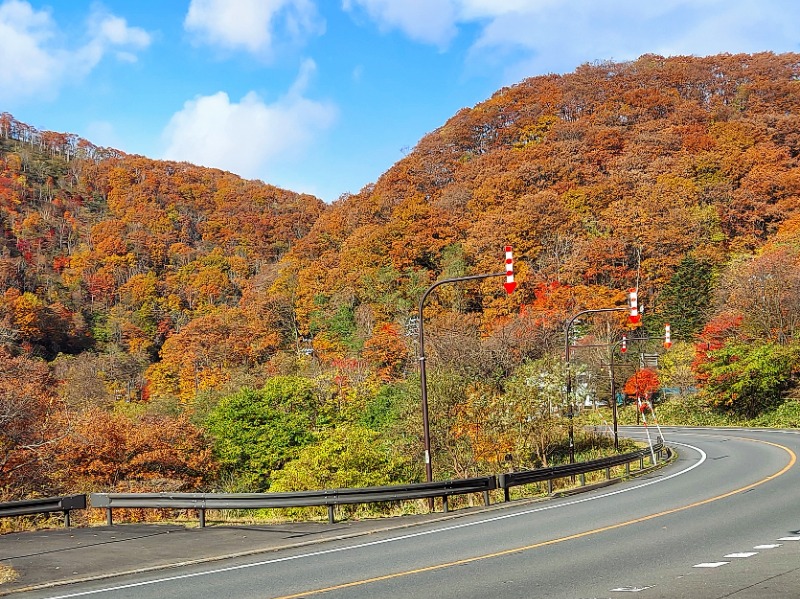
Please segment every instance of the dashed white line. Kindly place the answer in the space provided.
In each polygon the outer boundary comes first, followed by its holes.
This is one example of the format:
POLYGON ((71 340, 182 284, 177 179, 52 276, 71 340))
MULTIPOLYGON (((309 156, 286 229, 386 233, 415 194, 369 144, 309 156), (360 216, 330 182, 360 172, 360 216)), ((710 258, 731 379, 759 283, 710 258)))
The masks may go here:
POLYGON ((767 549, 772 549, 776 548, 781 547, 781 544, 777 543, 779 544, 768 544, 755 546, 754 549, 760 550, 767 549))
POLYGON ((788 537, 783 537, 778 539, 778 541, 800 541, 800 536, 786 536, 788 537))
POLYGON ((759 553, 754 551, 752 552, 740 552, 728 554, 723 556, 723 558, 748 558, 758 554, 759 553))
POLYGON ((694 565, 693 568, 715 568, 731 563, 726 561, 721 561, 719 562, 706 562, 694 565))

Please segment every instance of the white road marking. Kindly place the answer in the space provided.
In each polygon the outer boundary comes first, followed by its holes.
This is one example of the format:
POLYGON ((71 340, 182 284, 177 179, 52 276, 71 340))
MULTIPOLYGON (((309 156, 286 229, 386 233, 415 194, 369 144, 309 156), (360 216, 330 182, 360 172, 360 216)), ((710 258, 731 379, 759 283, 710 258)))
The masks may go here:
POLYGON ((641 587, 636 586, 632 587, 621 587, 613 589, 609 592, 640 592, 654 587, 654 585, 647 586, 641 587))
POLYGON ((694 565, 693 568, 715 568, 731 563, 726 561, 722 561, 720 562, 706 562, 694 565))
POLYGON ((778 541, 800 541, 800 536, 786 536, 788 537, 783 537, 778 539, 778 541))
POLYGON ((723 558, 746 558, 751 557, 758 554, 758 552, 737 552, 739 553, 734 553, 728 554, 723 556, 723 558))
POLYGON ((777 548, 783 546, 780 544, 767 544, 763 545, 759 545, 754 547, 754 549, 760 550, 765 549, 772 549, 777 548))
POLYGON ((475 526, 579 504, 625 493, 649 486, 662 483, 689 472, 702 465, 707 459, 707 455, 702 449, 686 443, 670 442, 676 445, 687 447, 700 453, 700 459, 683 470, 660 478, 656 478, 640 484, 609 492, 570 501, 492 517, 480 520, 424 531, 348 546, 317 551, 220 568, 158 578, 142 581, 77 592, 52 597, 48 599, 68 599, 153 585, 247 569, 319 556, 346 552, 440 533, 475 526))

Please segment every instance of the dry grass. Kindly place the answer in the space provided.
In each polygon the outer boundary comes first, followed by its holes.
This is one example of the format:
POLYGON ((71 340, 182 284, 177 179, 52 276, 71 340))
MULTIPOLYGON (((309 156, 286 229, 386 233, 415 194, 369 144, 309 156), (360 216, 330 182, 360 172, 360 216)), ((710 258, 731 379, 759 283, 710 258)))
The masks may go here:
POLYGON ((18 578, 18 573, 11 567, 0 563, 0 584, 11 582, 18 578))

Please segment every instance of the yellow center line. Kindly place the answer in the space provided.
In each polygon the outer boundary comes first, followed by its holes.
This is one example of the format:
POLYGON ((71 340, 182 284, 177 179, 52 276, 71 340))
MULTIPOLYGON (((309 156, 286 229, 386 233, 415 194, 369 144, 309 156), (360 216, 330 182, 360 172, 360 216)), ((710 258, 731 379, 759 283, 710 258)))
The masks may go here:
POLYGON ((708 504, 749 490, 764 484, 784 474, 792 468, 796 462, 797 458, 796 454, 789 448, 772 442, 752 439, 740 438, 741 439, 766 444, 783 450, 790 455, 789 463, 780 471, 748 485, 704 500, 634 519, 574 534, 529 545, 430 566, 374 577, 273 598, 274 599, 299 599, 311 596, 418 574, 431 572, 494 558, 506 556, 585 537, 647 521, 708 504))

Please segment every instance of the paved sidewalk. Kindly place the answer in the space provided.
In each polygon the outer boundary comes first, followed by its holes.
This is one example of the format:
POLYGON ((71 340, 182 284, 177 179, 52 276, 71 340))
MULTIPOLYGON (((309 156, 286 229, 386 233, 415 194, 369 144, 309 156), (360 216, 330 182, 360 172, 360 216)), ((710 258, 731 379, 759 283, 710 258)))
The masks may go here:
POLYGON ((124 574, 165 568, 183 564, 208 562, 233 557, 313 544, 325 541, 371 534, 382 531, 399 529, 437 520, 456 518, 485 508, 466 508, 455 512, 340 522, 335 524, 307 522, 266 525, 216 525, 203 528, 161 524, 122 524, 111 526, 51 529, 0 535, 0 564, 11 566, 20 576, 14 581, 0 584, 0 596, 25 590, 52 587, 78 581, 104 578, 124 574))

